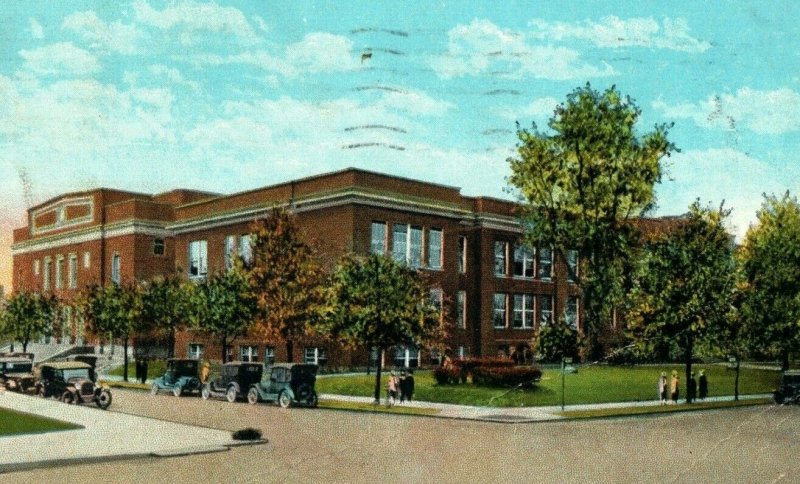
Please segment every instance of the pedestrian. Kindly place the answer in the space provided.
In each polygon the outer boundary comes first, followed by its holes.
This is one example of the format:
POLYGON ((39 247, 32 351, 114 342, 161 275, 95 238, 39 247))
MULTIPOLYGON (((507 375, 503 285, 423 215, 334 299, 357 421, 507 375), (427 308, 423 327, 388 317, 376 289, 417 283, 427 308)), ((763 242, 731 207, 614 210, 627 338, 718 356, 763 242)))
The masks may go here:
POLYGON ((668 387, 667 380, 667 376, 666 372, 662 372, 659 377, 658 382, 658 394, 660 401, 661 406, 667 404, 667 391, 668 387))
POLYGON ((415 383, 412 369, 411 371, 410 369, 406 378, 406 397, 409 402, 413 401, 412 400, 415 388, 415 383))
POLYGON ((148 359, 144 358, 141 362, 141 375, 140 380, 142 384, 145 384, 148 376, 148 359))
POLYGON ((691 372, 689 378, 687 382, 687 403, 691 403, 696 399, 697 391, 697 384, 696 380, 694 376, 694 372, 691 372))
POLYGON ((208 380, 210 372, 211 369, 210 364, 207 360, 204 360, 202 366, 200 376, 200 381, 204 384, 208 380))
POLYGON ((392 406, 395 402, 397 395, 398 380, 393 371, 390 374, 387 385, 388 394, 387 401, 387 406, 392 406))
POLYGON ((670 387, 671 401, 672 404, 677 404, 679 396, 679 379, 677 370, 672 370, 672 375, 670 387))
POLYGON ((707 378, 704 372, 704 370, 700 370, 698 379, 699 395, 700 400, 705 400, 708 395, 708 385, 707 378))
POLYGON ((135 361, 135 380, 141 380, 142 366, 141 360, 138 357, 135 361))
POLYGON ((405 370, 403 370, 400 375, 398 388, 399 392, 399 400, 402 404, 405 401, 407 393, 407 374, 405 370))

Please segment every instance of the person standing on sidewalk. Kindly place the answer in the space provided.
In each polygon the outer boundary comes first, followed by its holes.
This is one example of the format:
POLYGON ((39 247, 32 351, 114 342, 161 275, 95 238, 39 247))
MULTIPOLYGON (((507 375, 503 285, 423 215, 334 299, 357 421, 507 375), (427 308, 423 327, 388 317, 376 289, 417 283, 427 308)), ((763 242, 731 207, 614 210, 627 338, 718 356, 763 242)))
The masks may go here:
POLYGON ((401 404, 405 401, 407 393, 407 374, 405 370, 402 370, 400 375, 398 387, 399 393, 399 400, 401 404))
POLYGON ((708 395, 708 385, 707 378, 704 372, 704 370, 700 370, 698 379, 699 393, 699 400, 705 400, 708 395))
POLYGON ((665 405, 667 402, 667 388, 668 388, 666 372, 662 372, 658 380, 658 387, 657 385, 659 399, 661 405, 665 405))
POLYGON ((410 403, 411 402, 415 388, 415 383, 412 369, 411 371, 410 369, 406 378, 406 397, 410 403))
POLYGON ((687 382, 687 403, 692 403, 696 399, 697 391, 697 385, 695 377, 693 372, 692 372, 687 382))
POLYGON ((387 385, 388 394, 387 399, 387 406, 392 406, 395 402, 397 397, 398 385, 398 380, 393 371, 390 374, 387 385))
POLYGON ((148 376, 148 359, 144 357, 141 361, 141 373, 140 380, 142 384, 145 384, 148 376))
POLYGON ((679 379, 677 370, 673 370, 672 375, 670 387, 671 401, 672 404, 677 404, 679 396, 679 379))

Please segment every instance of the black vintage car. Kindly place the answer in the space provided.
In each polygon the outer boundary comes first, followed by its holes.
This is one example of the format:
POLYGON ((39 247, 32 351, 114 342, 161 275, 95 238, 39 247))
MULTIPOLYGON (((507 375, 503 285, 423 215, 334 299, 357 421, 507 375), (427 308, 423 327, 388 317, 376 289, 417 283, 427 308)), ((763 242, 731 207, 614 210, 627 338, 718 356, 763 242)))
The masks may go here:
POLYGON ((305 364, 277 363, 271 367, 269 372, 265 374, 262 381, 251 386, 247 396, 249 403, 255 404, 261 401, 277 403, 284 408, 299 404, 304 406, 317 407, 318 399, 315 389, 316 376, 318 369, 317 365, 305 364))
POLYGON ((796 370, 794 371, 785 371, 782 375, 780 386, 774 391, 774 399, 777 404, 785 403, 800 403, 800 371, 796 370))
POLYGON ((87 403, 95 403, 100 409, 106 409, 110 406, 112 399, 111 391, 106 387, 96 384, 94 370, 88 363, 75 361, 58 361, 39 364, 38 369, 39 377, 35 387, 37 395, 41 397, 52 397, 57 398, 66 403, 78 404, 87 403))
POLYGON ((241 362, 229 362, 223 365, 221 375, 207 382, 203 387, 201 391, 201 395, 203 399, 208 399, 212 397, 225 397, 230 403, 246 396, 249 389, 252 385, 261 381, 264 367, 261 363, 241 362))
POLYGON ((19 392, 26 392, 33 389, 35 384, 35 378, 33 372, 33 360, 27 357, 13 356, 0 356, 0 386, 3 386, 9 390, 19 392))
POLYGON ((185 359, 173 358, 167 360, 167 368, 165 374, 155 379, 151 387, 151 393, 154 395, 163 390, 171 391, 173 395, 178 397, 187 392, 193 392, 201 390, 202 385, 198 377, 199 362, 195 359, 185 359))

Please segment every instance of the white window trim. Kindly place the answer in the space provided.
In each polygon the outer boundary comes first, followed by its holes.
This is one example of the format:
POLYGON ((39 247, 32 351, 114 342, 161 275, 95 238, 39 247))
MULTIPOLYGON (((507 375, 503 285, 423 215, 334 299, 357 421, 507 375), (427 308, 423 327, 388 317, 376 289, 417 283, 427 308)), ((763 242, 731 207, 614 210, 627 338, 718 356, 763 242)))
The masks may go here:
POLYGON ((69 289, 77 289, 78 283, 78 259, 77 254, 73 253, 69 255, 68 262, 68 283, 67 285, 69 289))
POLYGON ((50 291, 51 279, 50 277, 52 261, 51 257, 48 256, 44 258, 43 265, 43 282, 42 286, 44 291, 50 291))
POLYGON ((538 297, 540 301, 547 298, 550 302, 547 312, 549 315, 549 320, 545 321, 543 317, 545 313, 544 307, 540 303, 539 312, 539 323, 540 327, 549 325, 553 324, 553 307, 554 303, 552 295, 539 295, 538 297))
POLYGON ((456 307, 457 311, 457 327, 462 329, 466 329, 467 323, 467 300, 466 291, 457 291, 457 303, 456 307))
POLYGON ((496 240, 493 246, 493 273, 495 277, 501 278, 508 277, 509 269, 509 246, 510 244, 506 241, 496 240), (497 250, 498 244, 502 244, 503 248, 503 273, 497 273, 497 250))
POLYGON ((370 253, 373 254, 386 255, 388 246, 388 226, 387 222, 383 221, 372 221, 370 228, 370 253), (383 230, 382 251, 376 253, 374 243, 376 240, 374 236, 375 232, 374 230, 376 226, 382 226, 383 230))
POLYGON ((327 352, 325 348, 317 347, 305 347, 303 357, 304 355, 304 362, 319 365, 320 357, 321 353, 324 357, 323 360, 327 363, 327 352), (309 361, 308 354, 309 350, 313 350, 313 356, 309 361))
POLYGON ((207 245, 207 240, 203 239, 189 241, 188 247, 188 277, 191 279, 202 279, 206 277, 208 272, 207 261, 208 254, 207 245), (197 274, 192 274, 193 252, 192 247, 197 247, 197 274), (204 248, 206 250, 200 250, 204 248))
POLYGON ((61 255, 57 255, 55 261, 56 262, 55 267, 55 286, 54 284, 55 289, 63 289, 63 265, 64 257, 61 255))
POLYGON ((83 265, 84 269, 89 269, 91 265, 91 255, 89 251, 85 251, 83 255, 83 265))
POLYGON ((113 283, 118 284, 121 282, 121 256, 118 252, 114 252, 111 259, 111 280, 113 283))
POLYGON ((428 236, 426 240, 424 240, 423 245, 426 261, 426 267, 431 270, 440 271, 444 269, 444 233, 443 229, 435 228, 429 228, 427 231, 428 236), (431 250, 431 233, 435 233, 434 232, 439 234, 438 262, 438 266, 431 266, 431 254, 433 253, 431 250))
POLYGON ((533 294, 514 294, 513 297, 514 304, 512 308, 513 314, 511 320, 511 328, 520 330, 531 329, 534 327, 535 315, 535 298, 533 294), (519 311, 522 315, 521 320, 521 326, 515 326, 514 324, 515 316, 518 311, 516 307, 516 301, 518 297, 522 300, 522 305, 519 311), (530 307, 526 304, 530 301, 530 307))
POLYGON ((552 248, 547 248, 543 249, 538 249, 537 260, 535 269, 536 271, 536 275, 539 279, 544 281, 548 281, 552 280, 554 267, 553 258, 554 252, 552 248), (541 254, 543 250, 548 250, 550 255, 549 260, 549 272, 545 275, 539 274, 542 264, 541 254))
POLYGON ((188 358, 198 360, 202 359, 204 353, 205 347, 204 349, 204 344, 200 343, 189 343, 188 348, 187 354, 188 358), (197 347, 199 351, 195 353, 192 351, 193 347, 197 347))
POLYGON ((506 329, 508 326, 508 293, 494 293, 492 303, 492 325, 494 329, 506 329), (495 301, 497 301, 497 296, 499 295, 503 296, 503 300, 504 302, 502 312, 503 310, 503 325, 499 326, 495 324, 495 316, 498 311, 495 305, 495 301))
POLYGON ((468 258, 467 255, 468 245, 466 236, 459 236, 459 247, 460 269, 459 274, 466 274, 467 270, 467 262, 468 258))
POLYGON ((535 250, 523 245, 514 246, 513 257, 513 263, 512 278, 521 279, 531 280, 535 278, 536 274, 536 254, 535 250), (522 270, 523 274, 520 275, 516 274, 517 258, 517 251, 522 252, 522 270), (531 276, 525 276, 526 262, 529 263, 531 270, 531 276))
POLYGON ((253 362, 258 362, 258 357, 259 357, 257 345, 240 345, 239 349, 240 357, 240 361, 253 362))

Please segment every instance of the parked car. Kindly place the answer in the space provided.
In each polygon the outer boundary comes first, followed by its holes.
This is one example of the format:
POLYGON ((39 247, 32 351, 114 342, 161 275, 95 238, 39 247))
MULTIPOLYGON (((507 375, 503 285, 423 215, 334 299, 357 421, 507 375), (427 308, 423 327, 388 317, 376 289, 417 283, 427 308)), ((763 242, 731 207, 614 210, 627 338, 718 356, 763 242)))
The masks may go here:
POLYGON ((800 403, 800 370, 795 370, 793 371, 787 371, 783 372, 780 385, 774 392, 774 399, 777 404, 785 403, 800 403))
POLYGON ((61 361, 57 362, 49 362, 38 365, 39 376, 35 386, 37 395, 41 397, 55 397, 66 403, 78 404, 95 403, 100 409, 107 409, 112 401, 112 395, 109 388, 96 384, 94 371, 90 364, 76 361, 61 361))
POLYGON ((248 403, 255 404, 260 401, 277 402, 281 407, 286 408, 298 404, 314 407, 319 403, 315 389, 315 384, 318 365, 308 364, 278 363, 271 366, 270 371, 265 373, 261 381, 251 386, 247 395, 248 403))
POLYGON ((189 392, 200 392, 202 385, 198 377, 198 360, 194 359, 181 359, 173 358, 167 360, 167 368, 165 374, 155 379, 151 388, 151 394, 155 395, 161 390, 171 391, 174 396, 180 396, 184 393, 189 392))
POLYGON ((212 397, 225 397, 229 402, 233 402, 240 398, 244 398, 251 386, 260 382, 262 378, 264 366, 260 363, 242 362, 230 362, 223 365, 222 372, 220 376, 209 381, 203 386, 201 393, 202 399, 208 399, 212 397))
POLYGON ((16 356, 2 356, 0 359, 0 386, 3 386, 9 390, 19 392, 26 392, 35 388, 35 378, 33 372, 33 362, 31 358, 16 356))

